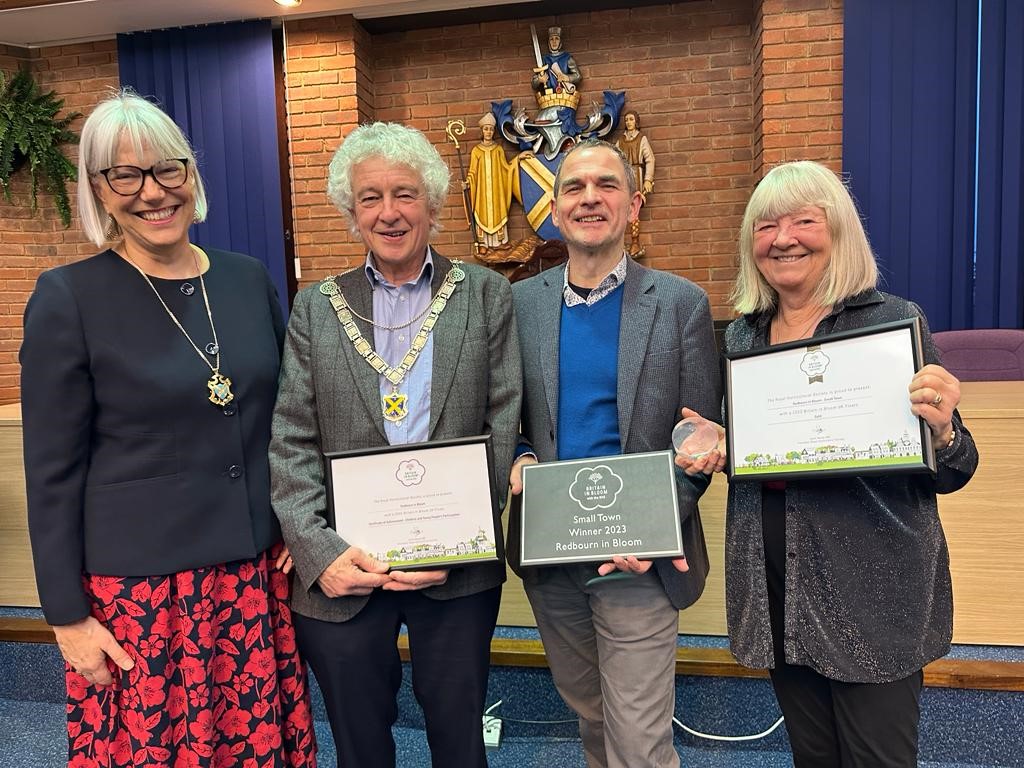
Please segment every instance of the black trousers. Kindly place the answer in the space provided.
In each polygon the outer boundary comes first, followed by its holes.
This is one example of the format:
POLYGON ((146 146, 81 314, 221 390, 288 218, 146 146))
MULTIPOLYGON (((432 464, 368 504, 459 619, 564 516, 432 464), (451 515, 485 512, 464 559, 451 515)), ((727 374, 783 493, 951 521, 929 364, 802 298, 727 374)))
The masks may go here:
POLYGON ((434 600, 417 591, 391 592, 376 590, 363 610, 346 622, 326 622, 295 614, 294 619, 299 650, 311 668, 322 690, 337 751, 339 768, 395 768, 395 746, 391 730, 398 717, 397 696, 403 673, 396 643, 402 623, 408 628, 414 694, 424 713, 433 768, 486 768, 487 764, 482 736, 482 720, 489 668, 490 643, 497 617, 501 590, 499 586, 484 592, 450 600, 434 600))
POLYGON ((795 768, 913 768, 917 767, 918 731, 923 674, 920 670, 903 679, 884 684, 846 683, 828 679, 809 667, 784 663, 784 603, 786 554, 784 493, 765 489, 763 495, 762 508, 769 604, 775 664, 769 675, 784 718, 792 747, 795 768))

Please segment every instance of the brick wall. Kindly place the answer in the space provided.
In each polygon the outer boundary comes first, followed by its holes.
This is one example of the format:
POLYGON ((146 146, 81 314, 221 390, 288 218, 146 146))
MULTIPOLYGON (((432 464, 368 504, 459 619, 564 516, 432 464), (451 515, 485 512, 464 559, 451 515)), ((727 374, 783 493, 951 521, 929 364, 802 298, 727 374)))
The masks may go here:
POLYGON ((760 162, 753 170, 759 179, 772 165, 791 160, 808 159, 824 162, 837 172, 841 170, 842 140, 842 76, 843 16, 841 0, 761 0, 762 32, 760 37, 761 67, 763 75, 760 99, 762 105, 758 126, 761 142, 760 162))
MULTIPOLYGON (((640 217, 648 265, 677 272, 699 282, 710 294, 716 319, 731 316, 726 299, 733 278, 736 229, 753 183, 774 163, 794 158, 822 159, 838 170, 841 154, 842 0, 703 0, 640 8, 528 18, 370 36, 351 16, 325 17, 286 23, 288 117, 296 252, 302 267, 302 284, 355 265, 363 256, 362 248, 325 196, 326 166, 341 140, 356 124, 372 119, 403 120, 427 132, 458 176, 456 152, 443 133, 448 119, 465 120, 464 160, 476 139, 476 122, 493 100, 512 99, 514 106, 537 112, 528 81, 534 62, 529 26, 535 23, 543 46, 549 24, 562 25, 565 48, 574 54, 583 73, 581 113, 607 89, 626 91, 626 106, 637 110, 657 158, 656 187, 640 217)), ((14 205, 0 200, 0 403, 17 400, 17 353, 24 303, 40 270, 92 254, 95 250, 78 232, 76 221, 64 231, 47 196, 40 196, 40 212, 33 216, 27 207, 27 181, 20 175, 14 182, 14 205)), ((67 99, 67 107, 87 113, 108 87, 117 85, 116 43, 109 41, 28 51, 0 46, 0 69, 29 65, 43 84, 67 99)), ((448 255, 469 257, 471 240, 457 185, 453 184, 436 243, 448 255)), ((509 236, 516 240, 530 234, 521 208, 513 202, 509 236)))
MULTIPOLYGON (((62 227, 51 196, 39 192, 38 209, 34 214, 30 207, 29 181, 26 174, 20 172, 12 181, 12 203, 0 198, 0 404, 18 400, 18 377, 17 351, 21 343, 24 306, 40 271, 91 255, 97 249, 79 233, 76 215, 68 229, 62 227)), ((19 67, 28 67, 44 90, 52 90, 65 100, 65 110, 87 114, 109 88, 118 84, 115 41, 110 41, 28 50, 0 46, 0 68, 9 73, 19 67)), ((72 211, 75 212, 77 196, 72 183, 69 187, 72 211)), ((77 161, 77 147, 64 148, 72 162, 77 161)), ((80 131, 84 116, 72 124, 72 130, 80 131)))
MULTIPOLYGON (((534 64, 529 24, 535 24, 544 46, 548 25, 562 26, 564 45, 576 58, 582 73, 580 114, 606 90, 626 90, 627 108, 636 109, 657 157, 656 188, 642 214, 642 238, 649 266, 676 271, 702 284, 711 294, 717 317, 726 317, 725 297, 731 287, 735 230, 751 185, 751 25, 754 4, 749 0, 715 0, 640 8, 531 18, 377 35, 371 40, 375 119, 404 121, 426 131, 458 177, 458 158, 444 131, 448 119, 464 119, 468 129, 462 149, 464 163, 478 136, 476 122, 495 100, 508 99, 536 114, 529 78, 534 64)), ((322 239, 299 250, 305 282, 353 265, 363 253, 342 228, 345 237, 329 247, 322 239)), ((457 184, 453 184, 436 243, 443 253, 468 258, 472 242, 457 184)), ((513 202, 509 239, 516 240, 531 234, 520 206, 513 202)), ((305 35, 335 22, 311 19, 301 26, 305 35)), ((296 54, 289 24, 289 69, 296 54)), ((309 172, 308 158, 302 158, 303 172, 309 172)), ((296 205, 296 219, 305 215, 296 205)), ((506 143, 509 158, 515 150, 506 143)), ((297 232, 299 243, 307 235, 297 232)))
POLYGON ((295 253, 301 264, 301 285, 339 271, 359 257, 361 248, 348 232, 343 220, 326 196, 326 173, 331 157, 345 136, 359 123, 374 119, 374 87, 369 36, 351 16, 337 16, 288 23, 286 30, 286 79, 295 253))

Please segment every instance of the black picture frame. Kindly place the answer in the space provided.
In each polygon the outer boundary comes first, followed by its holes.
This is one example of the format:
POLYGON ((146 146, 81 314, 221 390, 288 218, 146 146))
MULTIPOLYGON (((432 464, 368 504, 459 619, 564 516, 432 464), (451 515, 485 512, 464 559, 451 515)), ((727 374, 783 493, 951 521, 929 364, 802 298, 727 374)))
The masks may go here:
MULTIPOLYGON (((758 377, 757 366, 750 363, 788 355, 795 350, 820 351, 826 355, 830 346, 835 353, 837 342, 861 339, 867 340, 883 334, 906 334, 908 354, 915 372, 924 365, 920 318, 915 317, 757 349, 725 355, 725 407, 728 459, 726 471, 730 481, 761 481, 928 472, 934 474, 936 469, 934 447, 930 429, 923 419, 916 417, 916 427, 920 449, 912 454, 895 455, 891 437, 866 447, 826 446, 809 453, 806 447, 799 457, 782 462, 777 452, 747 453, 744 459, 754 454, 759 457, 750 462, 739 463, 736 445, 738 431, 766 429, 766 424, 745 424, 735 394, 739 376, 752 377, 770 394, 773 377, 764 373, 758 377), (765 461, 761 467, 753 467, 754 462, 765 461)), ((905 386, 898 391, 886 392, 885 397, 908 399, 908 392, 905 386)), ((910 441, 893 443, 902 451, 913 445, 910 441)), ((873 368, 871 360, 862 360, 864 370, 869 372, 873 368)), ((860 346, 860 351, 870 353, 870 343, 860 346)), ((757 441, 743 439, 744 449, 757 441)))

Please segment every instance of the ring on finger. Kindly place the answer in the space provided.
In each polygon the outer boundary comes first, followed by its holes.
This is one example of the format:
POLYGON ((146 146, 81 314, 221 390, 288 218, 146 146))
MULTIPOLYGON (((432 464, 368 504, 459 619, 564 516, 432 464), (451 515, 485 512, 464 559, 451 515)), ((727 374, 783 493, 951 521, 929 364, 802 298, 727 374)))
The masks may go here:
POLYGON ((935 397, 931 403, 933 406, 937 406, 941 404, 942 400, 942 394, 937 392, 935 397))

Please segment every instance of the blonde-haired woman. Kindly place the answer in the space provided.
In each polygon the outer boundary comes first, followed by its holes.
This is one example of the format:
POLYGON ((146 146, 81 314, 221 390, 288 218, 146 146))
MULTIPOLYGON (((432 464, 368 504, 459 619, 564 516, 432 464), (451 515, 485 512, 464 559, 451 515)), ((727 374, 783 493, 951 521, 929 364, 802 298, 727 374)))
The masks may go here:
MULTIPOLYGON (((748 204, 740 230, 740 264, 733 305, 742 315, 726 329, 726 351, 740 352, 916 316, 922 319, 925 364, 907 384, 911 410, 928 424, 936 447, 937 475, 897 475, 732 483, 729 489, 726 528, 726 602, 732 653, 747 667, 767 668, 784 715, 797 768, 916 766, 922 667, 949 651, 952 632, 952 600, 948 554, 937 510, 936 494, 953 492, 969 482, 978 462, 977 448, 955 409, 960 399, 959 381, 942 367, 919 306, 878 290, 875 259, 850 194, 833 172, 818 163, 800 161, 777 166, 759 183, 748 204)), ((716 452, 707 460, 678 462, 690 472, 720 469, 723 461, 716 452)))
POLYGON ((88 259, 42 273, 26 309, 22 364, 22 401, 30 531, 40 599, 67 665, 69 766, 315 766, 315 745, 304 668, 298 657, 288 608, 287 555, 280 557, 280 532, 269 503, 268 445, 284 328, 277 296, 264 267, 248 256, 191 245, 188 227, 206 216, 206 199, 193 151, 177 126, 155 105, 125 90, 99 104, 83 126, 79 157, 79 214, 85 232, 103 251, 88 259))

